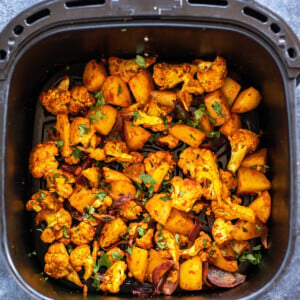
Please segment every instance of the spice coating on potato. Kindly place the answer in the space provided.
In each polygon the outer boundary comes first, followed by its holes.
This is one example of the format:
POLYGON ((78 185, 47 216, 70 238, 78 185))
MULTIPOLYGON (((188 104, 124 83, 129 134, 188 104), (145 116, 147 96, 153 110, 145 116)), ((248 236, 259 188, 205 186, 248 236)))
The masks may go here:
POLYGON ((244 113, 250 111, 254 109, 259 105, 262 98, 259 92, 259 91, 252 87, 242 91, 237 98, 233 104, 231 108, 231 111, 235 113, 244 113))
POLYGON ((100 90, 107 76, 107 73, 104 66, 101 62, 97 63, 96 60, 93 59, 86 64, 83 74, 83 82, 85 87, 91 92, 95 92, 100 90))

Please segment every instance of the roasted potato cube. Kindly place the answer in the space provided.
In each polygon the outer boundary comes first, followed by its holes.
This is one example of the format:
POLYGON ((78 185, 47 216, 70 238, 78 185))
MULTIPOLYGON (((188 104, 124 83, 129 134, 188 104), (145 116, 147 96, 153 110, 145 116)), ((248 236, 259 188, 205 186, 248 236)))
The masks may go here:
POLYGON ((226 77, 222 86, 221 89, 230 107, 232 105, 238 94, 240 92, 241 86, 239 83, 232 79, 228 77, 226 77))
POLYGON ((151 75, 150 71, 146 69, 145 69, 136 74, 129 82, 129 86, 132 93, 137 103, 138 103, 144 106, 145 105, 150 101, 151 97, 151 93, 155 88, 154 82, 151 75))
POLYGON ((86 64, 83 74, 83 83, 86 88, 91 92, 95 92, 100 90, 107 76, 107 73, 105 67, 102 62, 97 63, 96 60, 93 59, 86 64))
POLYGON ((242 127, 241 122, 240 116, 237 114, 231 114, 230 118, 227 121, 227 122, 222 125, 220 129, 220 132, 226 136, 230 136, 234 134, 236 132, 242 127))
POLYGON ((136 189, 134 185, 131 182, 120 180, 116 181, 112 181, 110 184, 111 188, 109 192, 109 194, 113 200, 117 200, 121 197, 128 194, 131 194, 131 197, 134 197, 136 194, 136 189))
POLYGON ((117 115, 117 110, 113 107, 110 105, 104 105, 101 107, 96 107, 92 109, 90 109, 87 115, 90 121, 91 127, 93 127, 98 134, 104 135, 108 135, 113 127, 116 121, 117 115))
POLYGON ((204 140, 206 135, 201 131, 193 127, 186 125, 182 124, 178 124, 173 126, 170 128, 170 134, 176 138, 187 144, 192 147, 199 147, 199 146, 203 141, 204 140))
POLYGON ((145 129, 143 127, 134 125, 133 123, 128 121, 124 121, 124 139, 128 148, 133 151, 137 150, 142 149, 144 145, 150 137, 151 133, 145 129))
POLYGON ((174 208, 173 208, 166 223, 164 228, 170 232, 172 233, 176 233, 184 235, 188 235, 189 233, 192 229, 194 225, 193 221, 184 213, 174 208))
POLYGON ((214 126, 211 122, 208 115, 206 114, 200 119, 199 120, 200 124, 203 129, 204 132, 206 132, 206 135, 208 136, 210 135, 208 134, 214 130, 214 126))
POLYGON ((161 104, 161 105, 169 107, 173 109, 175 107, 174 102, 176 101, 177 97, 176 92, 172 91, 152 91, 151 94, 152 99, 156 101, 157 101, 157 103, 161 104))
POLYGON ((136 245, 141 248, 146 249, 151 249, 153 247, 153 243, 152 241, 154 233, 154 231, 151 227, 151 229, 148 229, 146 233, 141 237, 136 239, 136 245))
POLYGON ((271 210, 271 199, 270 195, 268 191, 265 191, 255 199, 248 207, 252 209, 257 217, 259 217, 257 218, 265 224, 270 216, 271 210))
POLYGON ((224 80, 227 74, 227 71, 226 62, 224 58, 217 56, 215 60, 212 62, 208 62, 200 60, 193 61, 195 62, 193 63, 197 63, 198 67, 197 77, 206 92, 211 92, 220 88, 221 88, 224 83, 224 80))
POLYGON ((167 135, 162 137, 161 137, 156 140, 156 143, 161 146, 166 146, 170 149, 172 149, 176 147, 178 145, 179 141, 178 139, 171 135, 167 135))
POLYGON ((128 254, 127 259, 128 269, 135 279, 142 283, 144 282, 148 264, 148 251, 135 246, 132 249, 132 254, 128 254))
POLYGON ((69 198, 69 201, 71 205, 79 211, 82 212, 87 206, 91 206, 95 200, 95 199, 94 195, 90 189, 87 189, 80 186, 76 186, 72 194, 69 198))
POLYGON ((115 243, 119 240, 121 235, 125 234, 127 230, 127 227, 123 220, 119 217, 107 223, 106 222, 100 234, 99 239, 99 243, 100 247, 104 248, 109 246, 115 243))
POLYGON ((226 100, 223 94, 220 90, 218 90, 207 94, 207 95, 204 100, 208 113, 213 120, 214 120, 213 124, 214 126, 218 126, 222 125, 227 122, 230 117, 230 112, 227 101, 226 100))
POLYGON ((260 227, 253 223, 250 223, 246 221, 240 220, 239 219, 235 225, 234 224, 234 228, 231 232, 232 239, 240 241, 245 241, 251 239, 256 238, 261 236, 262 231, 260 227))
POLYGON ((110 104, 123 107, 127 107, 131 105, 131 99, 129 90, 126 84, 120 77, 116 76, 108 76, 105 80, 102 86, 102 90, 104 98, 107 104, 110 104))
POLYGON ((103 167, 103 175, 107 183, 110 183, 114 181, 126 181, 130 183, 131 183, 131 181, 128 177, 123 174, 119 172, 106 167, 103 167))
POLYGON ((147 68, 151 65, 156 61, 156 57, 142 58, 146 64, 143 67, 142 65, 137 63, 137 57, 133 59, 125 60, 127 59, 122 59, 115 57, 109 57, 108 61, 110 74, 116 76, 120 76, 125 82, 129 82, 132 78, 142 70, 145 68, 147 68))
POLYGON ((145 173, 145 167, 143 163, 134 163, 127 167, 123 170, 124 175, 126 176, 135 182, 139 183, 140 185, 142 182, 142 181, 140 177, 141 173, 145 173))
POLYGON ((163 198, 168 198, 167 194, 161 193, 163 194, 155 194, 145 205, 146 210, 148 211, 152 218, 163 225, 165 225, 169 216, 171 212, 172 207, 170 201, 168 200, 164 201, 163 198))
POLYGON ((146 279, 147 277, 149 281, 152 282, 152 278, 153 272, 157 267, 168 260, 167 258, 163 258, 160 254, 160 253, 153 249, 150 249, 149 251, 148 264, 146 274, 146 279))
POLYGON ((254 109, 259 105, 262 98, 262 97, 259 91, 252 87, 242 91, 237 98, 233 104, 231 108, 231 112, 236 113, 244 113, 250 111, 254 109))
POLYGON ((267 148, 263 148, 259 150, 258 150, 255 152, 246 156, 244 160, 242 161, 241 166, 244 167, 249 167, 255 169, 264 173, 266 172, 268 168, 267 163, 267 148))
POLYGON ((186 290, 201 290, 202 288, 202 261, 200 257, 199 256, 195 256, 183 262, 180 266, 180 275, 179 284, 181 289, 186 290))
POLYGON ((238 171, 237 178, 238 182, 237 187, 237 193, 238 195, 247 194, 255 194, 259 192, 268 190, 271 188, 271 184, 264 174, 254 169, 241 167, 238 171))

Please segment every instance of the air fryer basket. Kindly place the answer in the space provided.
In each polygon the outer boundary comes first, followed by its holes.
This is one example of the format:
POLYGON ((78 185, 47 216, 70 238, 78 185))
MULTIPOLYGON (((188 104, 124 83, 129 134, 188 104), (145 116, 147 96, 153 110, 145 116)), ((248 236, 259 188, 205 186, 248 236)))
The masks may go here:
MULTIPOLYGON (((251 298, 264 292, 279 278, 282 271, 287 265, 293 250, 296 199, 295 162, 294 94, 297 78, 300 72, 300 50, 299 41, 283 21, 264 8, 253 2, 224 0, 205 1, 201 0, 186 1, 178 0, 151 1, 113 0, 46 1, 31 8, 14 19, 6 28, 0 38, 0 113, 2 140, 0 146, 2 159, 1 164, 1 246, 8 265, 20 285, 31 295, 39 298, 78 299, 83 297, 51 280, 45 281, 40 273, 42 268, 37 259, 29 258, 27 254, 33 251, 35 246, 30 215, 24 211, 24 205, 30 196, 32 181, 28 173, 28 157, 34 142, 34 132, 42 132, 41 122, 34 121, 41 112, 41 108, 37 101, 38 94, 52 76, 62 71, 65 66, 86 62, 90 59, 113 56, 133 57, 138 53, 157 54, 162 61, 187 61, 198 57, 211 58, 219 54, 249 82, 259 89, 264 96, 260 114, 265 143, 269 150, 269 158, 272 169, 272 213, 270 225, 270 237, 272 245, 261 268, 248 276, 246 283, 231 290, 198 293, 194 295, 177 294, 172 298, 183 297, 190 299, 213 298, 221 296, 225 299, 251 298)), ((100 298, 96 295, 88 295, 89 299, 100 298)), ((101 296, 108 299, 113 297, 101 296)))

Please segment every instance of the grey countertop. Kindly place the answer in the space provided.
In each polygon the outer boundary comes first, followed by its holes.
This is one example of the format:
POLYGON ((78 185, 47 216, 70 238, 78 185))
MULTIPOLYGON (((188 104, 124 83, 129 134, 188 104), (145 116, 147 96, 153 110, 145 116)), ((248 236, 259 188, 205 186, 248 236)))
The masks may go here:
MULTIPOLYGON (((297 216, 297 234, 295 250, 293 255, 292 260, 280 281, 275 283, 271 291, 259 298, 262 299, 270 299, 274 300, 289 299, 300 299, 300 231, 300 205, 298 205, 297 216)), ((256 1, 266 6, 282 17, 287 22, 300 39, 300 0, 258 0, 256 1)), ((12 276, 7 269, 0 255, 0 299, 19 299, 28 300, 32 298, 24 292, 14 280, 12 276)), ((43 2, 40 0, 0 0, 0 31, 4 28, 7 23, 20 12, 33 5, 39 2, 43 2)), ((297 128, 300 128, 300 84, 296 91, 296 124, 297 128)), ((300 147, 300 137, 298 134, 297 137, 297 182, 298 188, 300 185, 300 147)), ((299 197, 297 193, 298 201, 299 197)))

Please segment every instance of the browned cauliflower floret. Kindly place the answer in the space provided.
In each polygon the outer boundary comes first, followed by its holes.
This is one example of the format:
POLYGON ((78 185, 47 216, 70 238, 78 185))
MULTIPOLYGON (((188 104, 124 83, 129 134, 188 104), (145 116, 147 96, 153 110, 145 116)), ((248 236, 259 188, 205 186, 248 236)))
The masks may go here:
POLYGON ((212 62, 207 62, 202 60, 198 60, 193 63, 198 63, 198 68, 197 77, 206 92, 210 92, 218 89, 222 87, 225 78, 227 74, 227 70, 226 63, 225 59, 218 56, 217 56, 215 60, 212 62))
POLYGON ((231 157, 229 163, 228 161, 227 169, 233 173, 237 171, 246 155, 248 153, 255 151, 259 143, 259 139, 258 135, 246 129, 240 129, 237 131, 232 135, 228 137, 230 142, 231 148, 231 157))
POLYGON ((114 220, 105 224, 100 234, 99 241, 100 247, 105 248, 113 244, 119 240, 121 235, 125 234, 127 230, 127 227, 124 221, 119 217, 114 220))
POLYGON ((161 105, 156 99, 151 99, 151 101, 145 106, 144 111, 147 115, 152 116, 160 116, 158 117, 165 116, 166 116, 174 109, 169 107, 161 105))
MULTIPOLYGON (((136 246, 137 246, 144 249, 151 249, 153 246, 153 241, 152 243, 154 233, 154 229, 151 228, 147 230, 144 235, 140 236, 142 237, 136 239, 136 246)), ((144 233, 144 230, 142 230, 142 233, 144 233)))
POLYGON ((108 255, 110 263, 112 264, 116 262, 117 261, 121 260, 125 255, 125 252, 119 248, 118 247, 114 247, 110 249, 106 252, 106 255, 108 255))
POLYGON ((47 227, 51 227, 54 231, 58 231, 64 228, 70 228, 72 223, 72 218, 69 212, 64 209, 65 208, 61 208, 56 212, 55 212, 48 210, 43 210, 38 213, 35 220, 37 226, 41 221, 46 221, 47 225, 47 227))
POLYGON ((142 208, 140 205, 136 204, 136 202, 129 200, 131 201, 128 201, 120 207, 120 215, 126 219, 129 220, 134 220, 138 218, 138 217, 141 213, 143 209, 142 208))
POLYGON ((126 263, 123 261, 117 261, 110 267, 108 269, 104 275, 105 280, 104 282, 100 284, 100 289, 105 292, 107 291, 111 293, 118 293, 120 290, 120 286, 124 281, 126 278, 125 270, 126 272, 127 267, 126 263))
POLYGON ((81 270, 83 265, 85 269, 85 272, 83 276, 83 277, 85 281, 89 279, 92 276, 93 272, 93 267, 96 261, 98 249, 99 249, 98 243, 94 240, 93 247, 93 251, 91 255, 90 246, 86 244, 77 246, 71 253, 70 256, 70 261, 72 265, 77 272, 81 270))
POLYGON ((110 57, 108 60, 110 74, 114 76, 120 76, 125 82, 129 82, 139 71, 149 67, 151 65, 156 61, 156 57, 145 58, 141 57, 139 58, 126 60, 115 57, 110 57), (139 63, 139 59, 140 59, 142 63, 139 63))
POLYGON ((74 244, 78 245, 82 245, 91 242, 94 238, 95 231, 96 229, 92 226, 90 225, 88 221, 82 221, 76 226, 71 228, 71 240, 74 244))
POLYGON ((46 190, 40 190, 39 192, 35 193, 27 203, 26 205, 26 209, 30 211, 31 210, 35 210, 33 211, 40 212, 41 210, 45 210, 58 211, 62 206, 62 204, 58 198, 52 193, 46 190))
POLYGON ((232 239, 232 237, 231 233, 234 228, 231 222, 229 221, 223 221, 225 220, 221 218, 217 218, 214 222, 212 229, 212 235, 217 244, 220 245, 232 239))
POLYGON ((108 141, 103 148, 106 156, 106 161, 112 162, 111 161, 115 160, 123 162, 133 162, 135 161, 134 157, 130 154, 125 142, 121 140, 115 140, 111 141, 108 141))
POLYGON ((209 235, 202 231, 201 230, 200 235, 194 242, 192 246, 186 249, 180 250, 179 249, 180 255, 180 257, 187 258, 198 255, 201 250, 203 250, 203 251, 211 246, 211 239, 209 235))
POLYGON ((72 194, 69 198, 69 200, 70 204, 80 212, 84 212, 82 211, 87 207, 93 206, 92 205, 95 200, 95 196, 92 190, 80 186, 76 186, 72 194))
POLYGON ((93 140, 97 138, 95 134, 95 130, 90 126, 90 123, 88 118, 80 117, 75 117, 73 121, 70 126, 70 145, 74 146, 78 144, 82 144, 85 148, 88 148, 94 142, 93 140))
POLYGON ((195 65, 185 63, 181 64, 158 63, 154 65, 153 70, 153 78, 156 84, 162 88, 160 89, 171 89, 175 87, 176 85, 185 80, 186 76, 189 75, 192 77, 196 72, 197 70, 197 66, 195 65))
POLYGON ((53 141, 48 141, 50 142, 44 142, 35 146, 31 152, 29 160, 29 169, 32 174, 32 176, 36 178, 40 178, 47 174, 47 172, 52 171, 57 169, 59 164, 57 160, 55 158, 58 154, 58 149, 53 141))
POLYGON ((69 256, 65 247, 64 243, 54 243, 49 247, 48 251, 45 255, 45 263, 44 272, 48 275, 56 279, 64 277, 70 281, 81 287, 83 286, 77 273, 70 264, 69 260, 69 256))
POLYGON ((39 100, 46 110, 55 115, 60 114, 67 114, 68 112, 68 106, 71 100, 71 94, 69 90, 68 92, 69 84, 69 78, 65 77, 57 87, 53 89, 49 89, 47 92, 42 92, 39 98, 39 100))
POLYGON ((64 198, 68 198, 73 193, 73 189, 72 185, 75 181, 75 179, 73 175, 69 173, 59 169, 52 172, 48 172, 45 178, 47 182, 47 187, 50 192, 57 193, 60 197, 64 198))
POLYGON ((210 200, 222 200, 222 184, 219 173, 218 169, 217 160, 215 154, 211 151, 206 149, 202 149, 189 147, 183 151, 180 155, 180 159, 177 165, 182 169, 184 174, 188 174, 202 186, 203 190, 203 196, 210 200))
POLYGON ((56 123, 55 128, 57 132, 59 138, 63 143, 62 147, 61 148, 61 153, 63 157, 69 157, 72 153, 73 150, 72 149, 70 146, 70 125, 69 121, 68 116, 67 114, 58 114, 56 123))
POLYGON ((199 183, 193 180, 187 179, 183 179, 177 176, 172 178, 171 182, 173 186, 173 191, 171 195, 172 202, 172 206, 178 209, 183 211, 188 212, 190 211, 194 203, 199 199, 200 199, 203 193, 203 190, 199 183))
POLYGON ((166 179, 168 174, 169 173, 173 171, 176 164, 174 158, 169 152, 165 151, 158 151, 154 153, 149 153, 148 157, 144 159, 145 169, 148 174, 152 176, 153 180, 157 183, 154 186, 154 190, 156 193, 159 189, 161 184, 165 177, 166 179))
POLYGON ((69 104, 69 111, 70 113, 75 115, 89 107, 95 104, 96 101, 93 97, 84 86, 76 86, 71 89, 71 97, 72 97, 69 104))
POLYGON ((233 175, 231 172, 220 169, 220 174, 222 182, 226 185, 228 190, 232 190, 236 189, 237 185, 237 180, 233 175))

